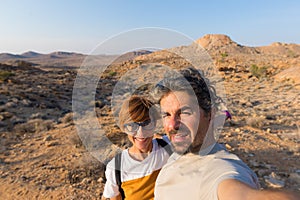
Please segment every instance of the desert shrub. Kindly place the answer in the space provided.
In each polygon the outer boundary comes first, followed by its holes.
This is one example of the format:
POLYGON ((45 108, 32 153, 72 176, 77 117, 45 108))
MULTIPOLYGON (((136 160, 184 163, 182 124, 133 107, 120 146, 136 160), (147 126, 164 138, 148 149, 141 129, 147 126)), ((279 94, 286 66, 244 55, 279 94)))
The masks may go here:
POLYGON ((18 133, 33 133, 47 131, 54 127, 54 122, 51 120, 33 119, 34 120, 29 120, 28 122, 20 124, 18 124, 14 127, 14 131, 18 133))
POLYGON ((33 64, 29 62, 21 60, 17 60, 16 62, 15 60, 15 64, 19 67, 29 67, 33 66, 33 64))
POLYGON ((109 76, 114 76, 118 73, 115 71, 110 71, 109 74, 109 76))
POLYGON ((259 128, 259 129, 263 128, 266 124, 266 121, 264 117, 250 117, 246 119, 246 124, 254 128, 259 128))
POLYGON ((228 56, 228 53, 226 52, 222 52, 221 55, 222 58, 224 58, 228 56))
POLYGON ((74 168, 70 170, 66 176, 66 182, 70 183, 71 184, 81 183, 82 184, 86 184, 85 180, 95 181, 102 177, 104 178, 105 166, 104 164, 87 154, 81 157, 75 165, 74 163, 74 168))
POLYGON ((78 134, 73 134, 70 136, 70 140, 73 145, 77 148, 82 148, 83 150, 84 146, 81 139, 78 134))
POLYGON ((60 119, 59 121, 64 124, 74 124, 73 121, 73 113, 68 113, 61 118, 60 119))
POLYGON ((300 55, 297 55, 294 51, 290 50, 288 50, 288 57, 295 58, 296 58, 300 55))
POLYGON ((144 62, 141 60, 135 60, 135 63, 139 65, 140 65, 144 62))
POLYGON ((263 66, 264 67, 260 67, 254 64, 252 66, 251 64, 250 70, 251 74, 256 77, 259 78, 265 77, 267 72, 267 67, 263 66))
POLYGON ((3 81, 4 81, 10 77, 16 75, 13 73, 8 71, 2 70, 0 70, 0 80, 3 81))

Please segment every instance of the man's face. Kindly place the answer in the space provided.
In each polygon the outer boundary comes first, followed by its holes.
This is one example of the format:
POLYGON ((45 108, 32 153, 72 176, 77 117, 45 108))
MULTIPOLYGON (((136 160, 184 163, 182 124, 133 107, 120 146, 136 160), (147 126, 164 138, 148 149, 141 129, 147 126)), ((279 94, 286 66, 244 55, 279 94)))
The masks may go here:
POLYGON ((189 152, 198 152, 200 149, 209 126, 210 116, 205 114, 204 110, 199 107, 196 98, 189 94, 185 92, 179 91, 175 91, 177 92, 172 92, 162 98, 160 102, 162 114, 164 129, 171 141, 175 152, 182 154, 189 152))

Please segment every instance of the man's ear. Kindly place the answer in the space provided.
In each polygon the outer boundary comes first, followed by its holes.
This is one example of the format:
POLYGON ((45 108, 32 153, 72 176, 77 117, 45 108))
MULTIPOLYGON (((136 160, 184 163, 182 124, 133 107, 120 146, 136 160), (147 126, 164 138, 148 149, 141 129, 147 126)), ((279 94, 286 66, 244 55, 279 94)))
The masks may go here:
POLYGON ((208 112, 209 121, 213 120, 215 118, 217 111, 217 109, 213 107, 209 113, 208 112))
POLYGON ((219 111, 215 108, 211 110, 211 121, 209 122, 213 123, 213 127, 214 131, 216 129, 223 128, 225 122, 226 116, 224 112, 217 112, 219 111))

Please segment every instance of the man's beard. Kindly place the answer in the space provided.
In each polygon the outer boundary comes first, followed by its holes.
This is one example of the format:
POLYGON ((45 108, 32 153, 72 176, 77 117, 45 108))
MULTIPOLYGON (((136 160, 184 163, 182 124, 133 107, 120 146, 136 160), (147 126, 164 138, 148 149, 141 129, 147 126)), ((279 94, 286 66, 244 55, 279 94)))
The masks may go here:
POLYGON ((171 142, 173 151, 177 153, 177 154, 184 155, 188 153, 198 153, 200 151, 201 147, 202 144, 195 144, 190 142, 184 141, 186 142, 177 142, 175 143, 171 142))
POLYGON ((173 151, 177 153, 178 154, 183 155, 189 153, 191 144, 189 142, 189 144, 186 142, 176 142, 178 143, 173 144, 175 143, 172 143, 172 147, 173 151))
MULTIPOLYGON (((195 148, 195 147, 200 145, 198 145, 195 144, 195 137, 193 140, 191 137, 191 133, 188 128, 184 125, 181 125, 180 129, 176 130, 173 130, 169 132, 169 137, 171 138, 172 136, 174 137, 178 134, 187 136, 184 141, 179 141, 175 142, 171 139, 171 142, 174 153, 175 152, 182 155, 189 153, 193 153, 198 150, 199 152, 200 148, 195 148)), ((199 146, 201 147, 201 145, 199 146)))

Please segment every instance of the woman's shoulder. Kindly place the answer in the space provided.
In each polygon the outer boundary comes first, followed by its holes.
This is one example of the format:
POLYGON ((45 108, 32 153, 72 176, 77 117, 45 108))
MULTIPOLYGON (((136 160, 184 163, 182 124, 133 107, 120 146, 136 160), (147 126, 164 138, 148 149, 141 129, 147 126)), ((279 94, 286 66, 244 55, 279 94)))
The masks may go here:
POLYGON ((124 149, 126 150, 122 150, 121 152, 116 153, 116 155, 107 163, 106 168, 112 168, 114 169, 115 167, 116 159, 120 159, 122 160, 126 158, 127 160, 128 154, 128 149, 124 149))

